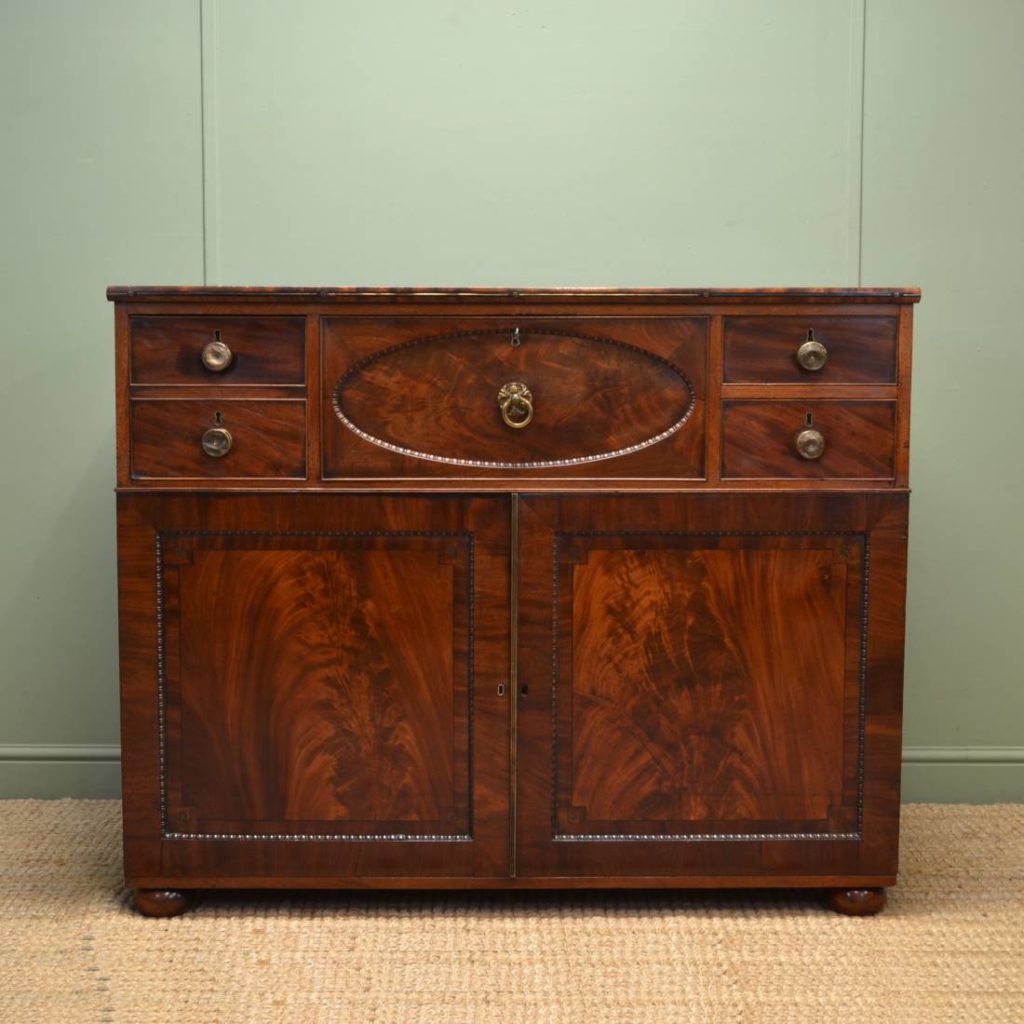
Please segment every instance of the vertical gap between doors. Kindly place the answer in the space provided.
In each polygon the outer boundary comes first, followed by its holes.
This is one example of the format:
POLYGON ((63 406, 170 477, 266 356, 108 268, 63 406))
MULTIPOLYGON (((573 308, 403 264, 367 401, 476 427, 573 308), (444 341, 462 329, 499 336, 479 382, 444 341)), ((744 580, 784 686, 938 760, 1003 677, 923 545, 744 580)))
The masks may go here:
POLYGON ((519 694, 518 685, 518 584, 519 562, 519 495, 514 492, 511 496, 510 515, 510 663, 509 696, 510 706, 509 797, 510 804, 509 825, 509 873, 511 878, 517 877, 517 715, 519 694))

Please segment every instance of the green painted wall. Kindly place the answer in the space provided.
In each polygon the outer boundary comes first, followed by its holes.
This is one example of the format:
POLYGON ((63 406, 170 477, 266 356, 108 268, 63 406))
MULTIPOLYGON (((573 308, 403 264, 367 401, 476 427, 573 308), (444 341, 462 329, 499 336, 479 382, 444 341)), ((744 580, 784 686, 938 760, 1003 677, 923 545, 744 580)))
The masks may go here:
POLYGON ((116 793, 117 769, 110 761, 118 736, 115 598, 112 315, 103 291, 114 280, 202 280, 202 156, 199 21, 196 5, 145 0, 35 1, 0 5, 0 352, 0 796, 116 793))
POLYGON ((1015 391, 1021 378, 1024 323, 1012 304, 1024 264, 1024 68, 1014 49, 1024 34, 1024 5, 1014 0, 775 0, 636 0, 552 0, 527 7, 474 0, 365 3, 352 0, 209 0, 187 3, 49 0, 0 12, 0 121, 5 186, 0 194, 4 375, 0 377, 4 491, 0 515, 0 796, 116 793, 117 727, 113 528, 112 313, 102 294, 107 283, 760 285, 764 284, 920 284, 913 440, 913 521, 907 677, 907 798, 960 800, 1024 799, 1024 661, 1014 634, 1024 599, 1024 461, 1016 450, 1024 419, 1015 391))
POLYGON ((933 749, 917 750, 904 775, 907 789, 964 799, 1024 799, 1024 649, 1019 632, 1024 605, 1024 430, 1024 316, 1019 298, 1024 268, 1024 67, 1019 53, 1024 31, 1024 3, 1014 0, 963 3, 958 0, 869 0, 867 14, 863 184, 863 284, 912 279, 923 286, 925 298, 917 309, 912 426, 912 502, 905 715, 907 745, 933 749))

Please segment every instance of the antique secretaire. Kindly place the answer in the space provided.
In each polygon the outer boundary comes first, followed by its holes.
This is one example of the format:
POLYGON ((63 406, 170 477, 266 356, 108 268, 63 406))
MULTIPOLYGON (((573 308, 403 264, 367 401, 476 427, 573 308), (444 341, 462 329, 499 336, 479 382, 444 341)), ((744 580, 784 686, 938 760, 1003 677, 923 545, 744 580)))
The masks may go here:
POLYGON ((916 289, 602 290, 223 288, 116 287, 118 513, 125 873, 142 913, 167 916, 183 909, 190 891, 218 887, 817 887, 844 913, 875 913, 897 871, 912 312, 916 289))

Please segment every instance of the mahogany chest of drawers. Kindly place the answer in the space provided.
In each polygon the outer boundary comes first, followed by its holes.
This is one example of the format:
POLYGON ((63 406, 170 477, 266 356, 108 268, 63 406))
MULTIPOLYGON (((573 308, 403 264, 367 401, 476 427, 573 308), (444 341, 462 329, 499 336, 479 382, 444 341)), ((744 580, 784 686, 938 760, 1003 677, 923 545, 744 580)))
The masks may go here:
POLYGON ((818 887, 845 913, 875 913, 897 875, 911 331, 916 289, 695 290, 285 289, 116 287, 118 519, 125 875, 143 914, 180 913, 190 891, 218 887, 818 887))

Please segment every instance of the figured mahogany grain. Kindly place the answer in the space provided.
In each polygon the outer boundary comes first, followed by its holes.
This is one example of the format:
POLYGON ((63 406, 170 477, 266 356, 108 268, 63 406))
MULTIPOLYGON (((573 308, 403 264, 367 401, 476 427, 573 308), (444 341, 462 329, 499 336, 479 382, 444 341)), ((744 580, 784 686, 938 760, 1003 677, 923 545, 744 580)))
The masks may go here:
POLYGON ((798 383, 814 385, 834 383, 887 383, 896 381, 897 317, 856 316, 848 317, 762 315, 726 317, 724 321, 725 353, 725 381, 740 383, 798 383), (824 366, 814 371, 804 370, 796 360, 797 349, 810 336, 827 348, 828 357, 824 366))
POLYGON ((172 316, 132 316, 130 323, 131 382, 137 384, 207 384, 217 386, 252 384, 301 384, 305 381, 304 317, 208 315, 172 316), (203 347, 216 339, 228 344, 233 356, 231 364, 222 371, 211 371, 204 366, 201 356, 203 347))
POLYGON ((120 600, 125 846, 127 884, 156 889, 146 879, 275 875, 317 878, 495 876, 507 875, 509 850, 509 764, 499 753, 509 749, 508 499, 334 495, 204 495, 152 493, 119 495, 120 600))
POLYGON ((695 396, 685 376, 669 364, 632 347, 607 340, 534 328, 514 334, 505 329, 427 338, 375 356, 348 372, 334 391, 335 407, 356 427, 381 440, 442 460, 521 464, 595 458, 630 447, 648 444, 680 425, 692 408, 695 396), (522 381, 531 389, 534 419, 521 429, 510 428, 502 419, 496 397, 503 383, 522 381), (431 395, 428 401, 417 400, 424 393, 431 395))
POLYGON ((603 477, 652 473, 676 478, 699 477, 703 470, 707 320, 701 317, 636 320, 561 318, 553 323, 503 318, 447 319, 441 324, 422 318, 328 318, 323 321, 324 474, 330 479, 351 476, 478 476, 513 470, 549 475, 603 477), (503 423, 497 399, 500 388, 510 382, 524 382, 533 394, 534 417, 528 426, 516 430, 503 423))
POLYGON ((560 833, 734 831, 831 829, 830 815, 843 804, 844 711, 846 628, 859 625, 859 587, 847 583, 848 574, 858 576, 859 543, 828 537, 786 538, 577 538, 568 533, 560 542, 562 678, 558 681, 559 755, 558 827, 560 833))
POLYGON ((518 708, 518 861, 523 877, 722 874, 895 873, 900 749, 898 743, 902 616, 893 608, 902 598, 906 496, 714 495, 530 496, 520 500, 519 674, 527 690, 518 708))
POLYGON ((165 634, 170 654, 167 660, 169 829, 180 832, 468 834, 470 717, 468 605, 469 537, 306 537, 268 532, 255 537, 175 535, 164 546, 165 634))

